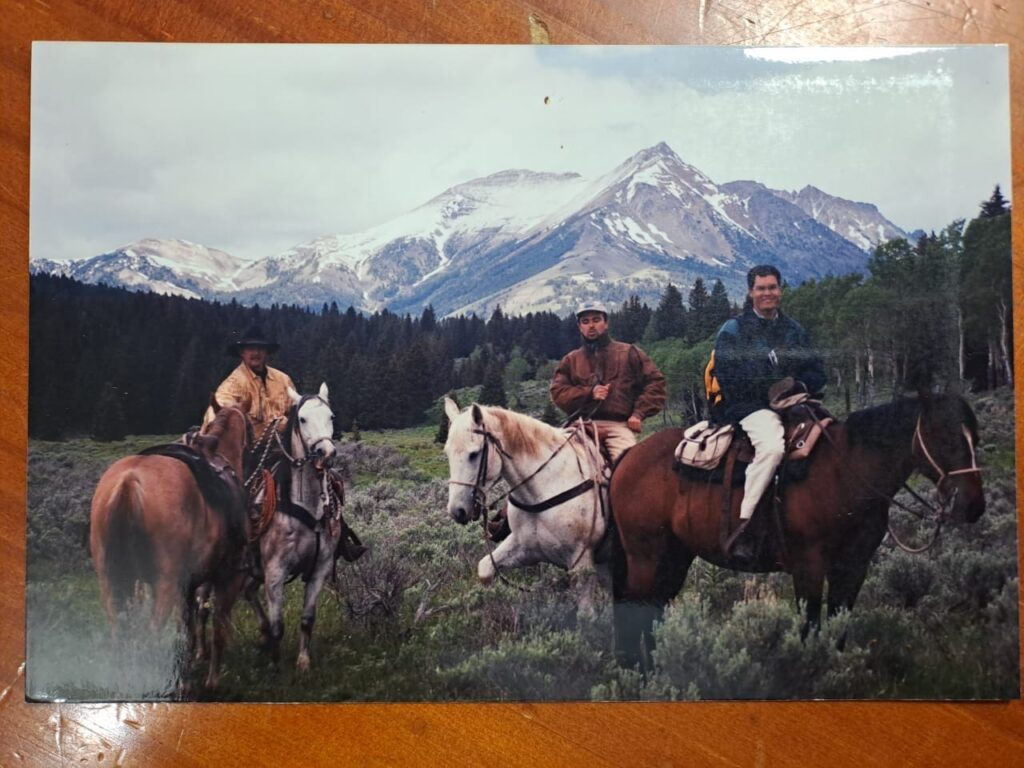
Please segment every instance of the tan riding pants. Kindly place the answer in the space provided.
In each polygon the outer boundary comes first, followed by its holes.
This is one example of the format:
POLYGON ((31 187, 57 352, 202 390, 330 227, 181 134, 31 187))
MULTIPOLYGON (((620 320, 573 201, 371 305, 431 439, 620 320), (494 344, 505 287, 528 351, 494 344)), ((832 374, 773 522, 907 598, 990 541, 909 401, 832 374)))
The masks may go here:
POLYGON ((784 454, 784 429, 780 418, 776 412, 768 409, 760 409, 750 414, 739 422, 751 441, 755 454, 752 463, 747 467, 743 497, 740 512, 740 519, 750 519, 759 501, 771 482, 784 454))
POLYGON ((597 428, 600 439, 607 451, 613 464, 623 452, 637 443, 636 433, 629 429, 625 422, 602 420, 595 420, 594 423, 597 428))

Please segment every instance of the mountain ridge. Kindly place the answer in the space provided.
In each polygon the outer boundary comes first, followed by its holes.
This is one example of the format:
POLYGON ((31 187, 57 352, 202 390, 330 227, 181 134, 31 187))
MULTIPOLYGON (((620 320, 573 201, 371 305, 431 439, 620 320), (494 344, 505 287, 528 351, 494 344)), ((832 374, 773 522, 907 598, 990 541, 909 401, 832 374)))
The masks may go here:
POLYGON ((687 286, 698 276, 707 281, 721 279, 735 299, 743 294, 746 270, 755 263, 775 262, 791 283, 863 269, 874 244, 906 234, 870 204, 837 198, 809 184, 797 192, 773 189, 755 180, 718 184, 681 158, 664 141, 633 154, 606 173, 589 180, 574 172, 554 173, 511 168, 451 186, 418 207, 362 232, 320 236, 272 256, 247 263, 222 251, 181 240, 141 240, 100 255, 68 263, 32 262, 33 271, 55 272, 89 282, 246 303, 285 303, 316 307, 331 302, 369 312, 385 309, 417 313, 430 304, 442 315, 470 312, 487 313, 500 304, 507 312, 566 311, 586 297, 615 303, 636 292, 645 300, 657 299, 667 282, 687 286))

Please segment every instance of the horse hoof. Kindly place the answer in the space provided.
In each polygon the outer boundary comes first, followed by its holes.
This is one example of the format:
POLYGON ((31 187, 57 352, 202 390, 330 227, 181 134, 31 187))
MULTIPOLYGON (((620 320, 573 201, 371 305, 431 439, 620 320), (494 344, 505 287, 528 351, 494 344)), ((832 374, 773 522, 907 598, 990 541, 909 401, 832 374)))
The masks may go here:
POLYGON ((298 672, 303 673, 308 673, 310 668, 310 660, 308 656, 299 656, 297 660, 296 665, 298 672))

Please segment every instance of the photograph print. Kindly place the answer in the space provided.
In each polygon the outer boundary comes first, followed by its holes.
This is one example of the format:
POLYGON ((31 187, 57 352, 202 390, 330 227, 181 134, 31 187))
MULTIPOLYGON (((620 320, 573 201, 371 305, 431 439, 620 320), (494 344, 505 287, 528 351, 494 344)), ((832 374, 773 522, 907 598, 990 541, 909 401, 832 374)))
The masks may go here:
POLYGON ((29 429, 27 523, 27 698, 40 701, 274 701, 1006 699, 1019 697, 1018 571, 1014 423, 1008 50, 1001 46, 834 48, 273 45, 34 43, 32 67, 29 429))

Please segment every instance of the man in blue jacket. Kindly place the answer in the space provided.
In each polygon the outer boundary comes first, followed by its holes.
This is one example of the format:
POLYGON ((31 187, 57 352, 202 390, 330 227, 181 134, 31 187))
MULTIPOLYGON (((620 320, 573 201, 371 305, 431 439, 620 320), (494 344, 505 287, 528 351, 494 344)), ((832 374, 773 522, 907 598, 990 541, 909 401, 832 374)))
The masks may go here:
POLYGON ((740 513, 741 524, 725 547, 738 556, 754 555, 745 548, 733 548, 774 476, 784 454, 784 430, 779 414, 769 408, 769 388, 788 375, 802 383, 811 394, 819 393, 826 381, 822 359, 812 348, 807 333, 799 323, 783 314, 780 309, 782 293, 780 271, 772 265, 758 265, 747 272, 748 300, 741 315, 725 322, 716 338, 714 372, 720 386, 723 398, 718 411, 724 421, 739 424, 751 440, 755 455, 747 469, 740 513))

